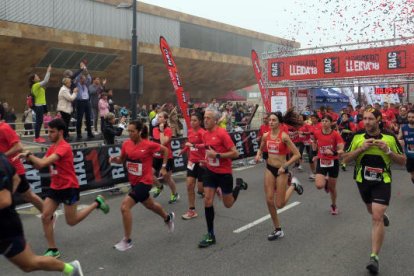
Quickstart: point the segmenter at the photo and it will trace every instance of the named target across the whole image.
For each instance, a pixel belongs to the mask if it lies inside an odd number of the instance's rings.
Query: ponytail
[[[143,139],[147,139],[149,135],[149,130],[147,125],[143,125],[143,127],[141,133],[141,138]]]

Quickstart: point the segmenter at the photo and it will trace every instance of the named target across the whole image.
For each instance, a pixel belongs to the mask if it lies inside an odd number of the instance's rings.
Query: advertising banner
[[[289,107],[289,92],[288,88],[272,88],[274,89],[269,89],[269,93],[271,98],[271,112],[280,112],[285,113]]]
[[[406,45],[402,46],[394,46],[388,47],[346,51],[309,55],[295,56],[283,58],[268,59],[268,80],[271,82],[276,82],[284,80],[308,80],[323,79],[342,78],[362,76],[375,76],[414,73],[414,45]]]
[[[178,69],[175,63],[169,46],[165,38],[161,36],[160,39],[160,49],[162,53],[163,59],[169,73],[170,79],[173,85],[177,98],[177,100],[181,110],[187,126],[190,126],[190,119],[188,106],[189,102],[189,96],[184,90],[178,71]]]
[[[74,159],[74,167],[80,186],[81,191],[111,186],[115,184],[124,183],[128,182],[126,171],[122,164],[109,164],[109,157],[119,156],[121,153],[121,145],[107,146],[88,148],[73,149]],[[249,131],[229,133],[240,155],[239,159],[249,157],[255,156],[260,146],[257,139],[258,130],[249,130]],[[30,164],[24,161],[24,166],[26,171],[25,175],[33,191],[43,197],[50,185],[50,176],[49,167],[40,170],[36,169]],[[171,140],[171,147],[173,152],[174,166],[174,172],[185,171],[187,167],[187,154],[178,155],[186,142],[186,138],[175,138]],[[45,153],[35,153],[37,157],[42,158]]]
[[[269,93],[268,92],[264,86],[264,82],[262,76],[262,72],[258,56],[255,50],[251,50],[251,57],[254,71],[258,86],[261,93],[262,99],[266,112],[269,113],[271,109]]]

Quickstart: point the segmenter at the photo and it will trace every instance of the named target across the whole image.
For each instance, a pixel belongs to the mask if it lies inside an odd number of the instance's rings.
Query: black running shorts
[[[226,195],[232,193],[233,189],[233,178],[232,174],[218,174],[213,172],[206,168],[205,173],[203,179],[203,186],[209,188],[217,189],[219,186],[221,189],[223,194]]]
[[[137,203],[146,201],[150,196],[150,194],[149,193],[152,187],[152,185],[142,184],[144,183],[141,183],[131,186],[131,189],[128,195]]]
[[[16,191],[21,194],[24,193],[30,189],[30,185],[26,178],[25,174],[21,174],[23,175],[19,175],[20,179],[20,182],[18,186]]]
[[[320,160],[321,159],[317,159],[316,174],[321,174],[325,176],[329,175],[330,178],[337,178],[339,174],[339,162],[338,160],[334,160],[333,159],[334,163],[332,167],[321,167]]]
[[[80,193],[79,188],[70,188],[66,189],[58,190],[53,189],[49,189],[46,193],[46,197],[50,198],[58,204],[62,203],[66,205],[73,205],[77,203],[79,201],[80,197]]]
[[[359,191],[363,201],[367,204],[371,204],[373,202],[384,205],[389,205],[391,194],[391,183],[385,183],[381,181],[382,182],[371,182],[357,183]]]
[[[200,163],[196,162],[198,163],[188,164],[187,167],[187,177],[191,177],[195,178],[200,182],[204,181],[203,180],[203,175],[205,172],[205,168],[200,166]]]

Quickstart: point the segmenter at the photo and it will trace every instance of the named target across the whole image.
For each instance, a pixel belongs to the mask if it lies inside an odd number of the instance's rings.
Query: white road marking
[[[256,167],[254,165],[252,166],[248,166],[232,169],[235,171],[240,171],[252,168]]]
[[[249,229],[269,219],[270,219],[270,214],[269,214],[246,225],[233,231],[233,233],[237,233],[237,234]],[[279,214],[283,212],[300,204],[300,202],[297,202],[297,201],[287,205],[283,208],[282,209],[278,209],[277,213]]]

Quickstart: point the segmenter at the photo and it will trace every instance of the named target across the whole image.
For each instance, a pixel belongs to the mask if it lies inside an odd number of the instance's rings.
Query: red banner
[[[254,71],[255,75],[261,94],[264,106],[267,113],[269,113],[271,110],[270,97],[268,92],[264,86],[263,78],[262,77],[262,73],[258,56],[255,50],[251,50],[251,57]]]
[[[181,82],[181,79],[178,73],[178,69],[175,63],[169,46],[167,42],[162,35],[160,38],[160,49],[162,53],[163,59],[169,73],[170,78],[176,93],[178,103],[183,114],[185,121],[187,125],[187,130],[190,126],[190,119],[188,106],[189,98],[189,94],[185,92]]]
[[[359,50],[345,51],[311,55],[295,56],[283,58],[268,59],[268,78],[270,82],[276,82],[284,80],[308,80],[321,79],[344,78],[366,76],[376,76],[414,73],[414,45],[407,45],[403,46],[396,46],[380,48],[374,48]]]

